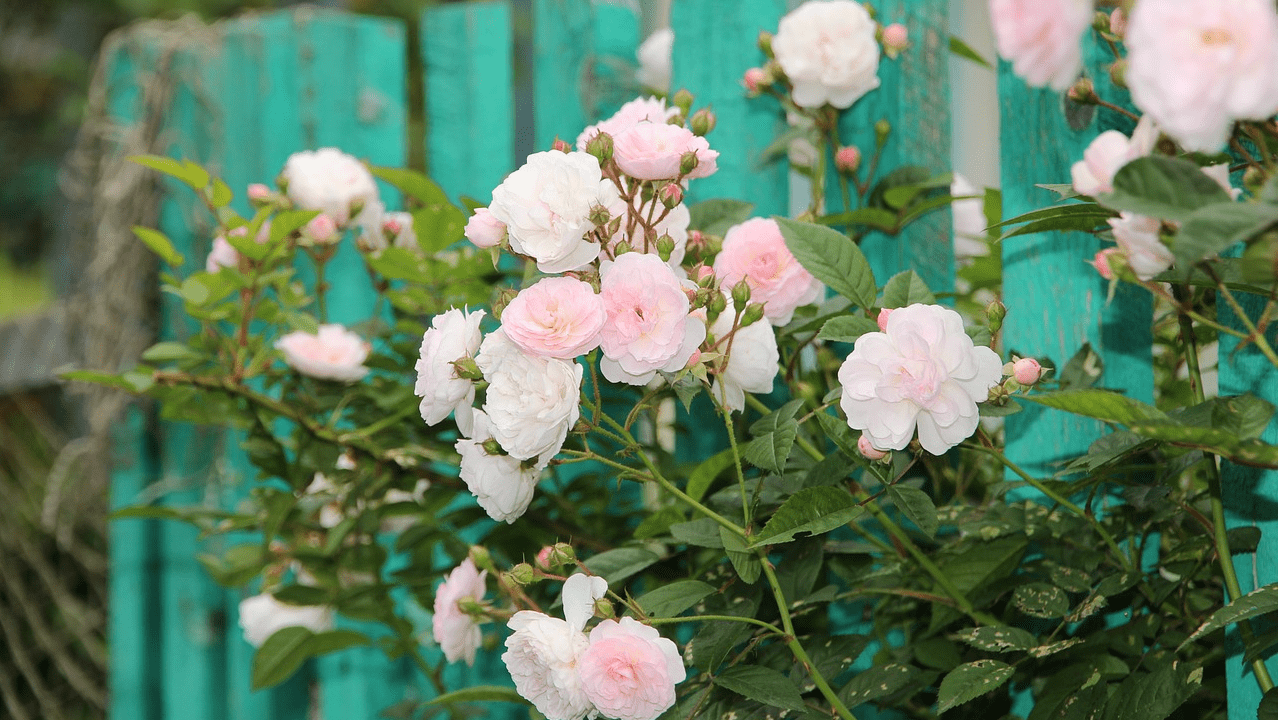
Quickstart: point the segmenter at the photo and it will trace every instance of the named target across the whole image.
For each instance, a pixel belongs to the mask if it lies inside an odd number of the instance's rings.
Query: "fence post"
[[[1085,343],[1090,343],[1105,363],[1102,386],[1122,390],[1135,399],[1152,403],[1153,381],[1151,368],[1152,302],[1147,290],[1119,284],[1114,300],[1107,302],[1108,285],[1087,262],[1100,248],[1099,240],[1090,234],[1051,232],[1018,236],[1002,242],[1004,302],[1009,309],[1003,328],[1003,351],[1052,358],[1060,368]],[[1090,141],[1108,128],[1130,133],[1134,122],[1119,113],[1093,106],[1068,105],[1075,122],[1066,119],[1066,101],[1060,93],[1028,88],[1005,61],[999,67],[1001,173],[1004,217],[1008,218],[1055,203],[1052,192],[1034,186],[1038,183],[1067,183],[1071,165],[1080,159]],[[1006,418],[1007,455],[1035,476],[1046,477],[1057,471],[1062,461],[1086,452],[1089,443],[1104,434],[1101,422],[1025,404],[1023,411]],[[1119,92],[1110,82],[1106,68],[1112,59],[1090,29],[1084,39],[1086,67],[1101,97],[1114,98]],[[1019,492],[1012,497],[1032,497],[1033,492]]]
[[[1222,493],[1228,527],[1257,527],[1262,533],[1254,554],[1236,554],[1233,559],[1243,594],[1278,580],[1278,471],[1253,468],[1222,461]],[[1219,340],[1219,389],[1222,396],[1250,393],[1271,403],[1278,404],[1278,370],[1253,345],[1239,349],[1240,339],[1221,333]],[[1225,668],[1228,696],[1227,708],[1229,720],[1251,720],[1255,718],[1262,695],[1249,663],[1242,663],[1243,645],[1237,626],[1228,628],[1226,636],[1227,659]],[[1234,293],[1240,305],[1252,319],[1259,317],[1266,304],[1264,298],[1253,294]],[[1218,294],[1217,311],[1222,325],[1244,332],[1245,328],[1230,307]],[[1278,423],[1271,422],[1259,439],[1269,443],[1278,443]],[[1278,344],[1278,329],[1271,326],[1265,336],[1271,345]],[[1272,660],[1266,661],[1272,675],[1278,668]]]

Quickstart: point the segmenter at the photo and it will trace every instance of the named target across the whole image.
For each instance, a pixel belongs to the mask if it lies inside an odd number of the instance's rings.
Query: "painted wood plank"
[[[488,204],[492,191],[515,166],[513,74],[513,42],[510,2],[501,0],[494,2],[461,3],[439,6],[422,13],[420,32],[427,115],[428,174],[454,199],[464,194]]]
[[[1147,402],[1152,401],[1153,383],[1150,362],[1152,304],[1147,291],[1120,285],[1114,301],[1106,303],[1107,285],[1086,262],[1100,249],[1100,240],[1088,234],[1052,232],[1021,236],[1002,243],[1004,270],[1004,302],[1009,309],[1003,328],[1003,351],[1051,358],[1062,365],[1087,341],[1100,353],[1106,367],[1100,383]],[[1108,110],[1092,113],[1074,127],[1066,119],[1060,94],[1047,90],[1032,90],[1012,74],[1008,63],[999,64],[1001,170],[1004,216],[1008,218],[1055,203],[1055,195],[1034,184],[1069,181],[1070,168],[1093,138],[1108,128],[1130,132],[1133,124],[1128,118]],[[1102,424],[1058,411],[1027,407],[1025,411],[1007,418],[1007,453],[1012,459],[1042,478],[1056,471],[1061,461],[1084,452],[1090,443],[1105,432]],[[1102,97],[1123,99],[1103,71],[1106,50],[1100,48],[1090,33],[1085,39],[1086,60]],[[1028,491],[1014,496],[1030,497]]]
[[[593,0],[592,53],[588,60],[583,91],[586,99],[587,115],[591,122],[596,122],[612,115],[625,103],[639,96],[641,89],[633,74],[637,65],[636,52],[639,42],[640,23],[634,9],[628,5],[601,0]]]
[[[879,68],[880,86],[866,95],[840,116],[840,136],[862,150],[864,174],[875,145],[875,123],[885,119],[892,129],[879,164],[878,180],[895,168],[911,165],[925,167],[934,175],[951,170],[951,116],[948,54],[948,2],[944,0],[884,0],[877,4],[881,23],[899,22],[907,26],[912,45],[895,60],[882,56]],[[952,227],[948,208],[923,217],[898,237],[873,232],[860,243],[880,284],[898,272],[914,269],[936,293],[952,291],[954,282]],[[844,210],[832,157],[827,159],[826,204],[828,213]]]
[[[593,49],[592,34],[593,17],[590,0],[532,0],[534,60],[533,71],[533,124],[534,152],[549,149],[556,136],[571,144],[590,121],[590,112],[583,94],[583,81]]]
[[[1222,490],[1227,524],[1230,528],[1249,526],[1261,529],[1261,538],[1255,554],[1234,554],[1234,561],[1243,594],[1278,581],[1278,493],[1278,471],[1256,469],[1222,462]],[[1238,349],[1239,339],[1222,334],[1219,349],[1219,391],[1222,396],[1249,393],[1278,405],[1278,370],[1254,346]],[[1229,720],[1249,720],[1255,718],[1261,695],[1250,667],[1242,663],[1243,644],[1235,626],[1226,635],[1226,647],[1229,654],[1225,664],[1228,699],[1227,708]],[[1264,299],[1254,295],[1237,293],[1236,297],[1253,322],[1264,309]],[[1221,324],[1246,332],[1242,324],[1226,303],[1218,299],[1217,306]],[[1260,438],[1265,442],[1278,444],[1278,423],[1271,422]],[[1278,328],[1271,327],[1265,336],[1272,346],[1278,346]],[[1266,662],[1271,674],[1278,672],[1278,663],[1271,659]]]
[[[717,174],[691,183],[687,197],[689,203],[716,197],[731,197],[755,203],[756,216],[787,215],[789,192],[788,169],[784,163],[760,164],[761,153],[786,126],[779,104],[766,98],[747,98],[741,79],[746,69],[762,65],[764,58],[757,46],[757,35],[762,29],[773,33],[788,4],[783,0],[743,0],[729,4],[710,0],[681,0],[672,5],[671,25],[675,33],[672,92],[684,87],[695,96],[695,107],[712,107],[718,118],[717,130],[707,135],[712,148],[720,151]]]

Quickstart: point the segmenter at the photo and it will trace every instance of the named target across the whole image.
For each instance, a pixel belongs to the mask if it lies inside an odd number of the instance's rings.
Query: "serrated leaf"
[[[722,548],[723,544],[720,538],[720,525],[711,518],[703,518],[681,523],[676,523],[670,526],[670,533],[676,540],[693,546],[713,548]]]
[[[1017,587],[1013,594],[1013,601],[1020,610],[1028,615],[1041,618],[1057,618],[1065,616],[1069,611],[1070,607],[1068,597],[1063,591],[1049,584],[1038,582]]]
[[[1230,198],[1223,188],[1204,173],[1198,165],[1188,160],[1160,155],[1151,155],[1128,162],[1116,173],[1113,182],[1113,192],[1100,195],[1096,199],[1108,207],[1118,210],[1124,210],[1151,217],[1181,222],[1185,222],[1196,209],[1213,204],[1230,202]]]
[[[936,508],[930,496],[920,489],[897,484],[887,485],[887,492],[898,509],[929,538],[934,536],[939,526]]]
[[[617,586],[623,581],[660,560],[660,557],[650,551],[639,548],[616,548],[599,554],[583,561],[583,565],[593,574],[601,576],[612,586]]]
[[[726,669],[714,678],[714,684],[767,706],[782,708],[802,713],[806,708],[798,688],[784,675],[773,669],[756,665],[737,665]]]
[[[1020,628],[999,626],[1001,627],[982,627],[974,628],[952,635],[956,639],[961,640],[978,649],[995,652],[1005,652],[1015,650],[1028,650],[1039,645],[1038,639],[1031,633]]]
[[[1167,419],[1167,415],[1155,407],[1112,391],[1097,389],[1081,389],[1046,393],[1036,393],[1020,396],[1019,399],[1081,415],[1105,421],[1129,425],[1153,421],[1162,421]]]
[[[307,642],[307,648],[312,656],[317,656],[346,649],[352,647],[371,645],[372,643],[369,637],[359,632],[346,629],[338,629],[315,633]]]
[[[760,560],[747,546],[741,537],[721,526],[719,529],[720,537],[723,547],[734,569],[741,580],[748,584],[752,584],[757,581],[763,571]]]
[[[698,230],[707,234],[721,236],[725,234],[728,229],[749,219],[754,208],[753,204],[739,200],[724,198],[715,198],[693,204],[688,207],[690,217],[689,228]]]
[[[850,709],[871,700],[891,694],[906,686],[920,675],[920,671],[913,666],[900,663],[889,663],[882,665],[876,665],[859,673],[838,691],[838,695]]]
[[[803,532],[818,535],[846,525],[864,512],[851,495],[841,488],[825,486],[803,488],[785,501],[756,537],[751,538],[753,547],[791,542],[797,533]]]
[[[861,335],[871,332],[878,332],[879,328],[876,322],[860,315],[842,315],[827,320],[822,326],[817,336],[819,340],[850,343],[854,343]]]
[[[427,702],[426,705],[441,705],[472,702],[506,702],[527,705],[532,705],[529,701],[522,697],[513,688],[496,686],[476,686],[461,689],[440,695]]]
[[[1182,704],[1197,692],[1201,684],[1202,670],[1187,663],[1175,664],[1169,660],[1165,660],[1148,673],[1135,673],[1124,679],[1110,696],[1104,708],[1104,720],[1163,720],[1169,716]]]
[[[734,465],[734,453],[730,447],[713,455],[700,463],[689,476],[685,492],[695,500],[700,501],[715,479],[725,470]]]
[[[881,208],[867,207],[850,211],[831,214],[820,217],[816,221],[823,225],[851,227],[856,226],[864,226],[872,228],[888,233],[895,233],[899,231],[898,225],[901,221],[895,213]]]
[[[1222,202],[1199,208],[1190,214],[1172,240],[1171,247],[1175,257],[1176,273],[1182,276],[1188,275],[1189,269],[1200,260],[1216,255],[1237,243],[1250,239],[1278,223],[1278,206],[1260,203]]]
[[[264,246],[268,252],[270,248],[278,247],[283,243],[285,238],[294,233],[321,213],[317,210],[289,210],[279,212],[272,218],[268,243]]]
[[[132,229],[135,235],[150,249],[170,266],[176,268],[182,266],[185,260],[184,256],[175,249],[170,240],[165,234],[157,230],[141,226],[134,226]]]
[[[311,655],[307,642],[313,637],[312,631],[304,627],[292,626],[280,629],[266,639],[254,654],[252,663],[251,676],[252,689],[258,690],[279,684],[292,675]]]
[[[1183,642],[1179,645],[1182,649],[1187,644],[1215,631],[1236,623],[1278,610],[1278,582],[1261,587],[1235,600],[1218,610]]]
[[[1013,676],[1015,670],[1013,666],[990,658],[961,665],[946,675],[940,686],[938,697],[938,712],[943,713],[948,710],[997,689]]]
[[[884,289],[881,306],[885,308],[895,308],[906,307],[914,303],[935,304],[935,297],[921,277],[911,269],[897,274],[888,281]]]
[[[1258,707],[1257,714],[1257,720],[1278,720],[1278,688],[1272,688],[1263,695]]]
[[[695,605],[709,595],[716,592],[716,588],[706,583],[695,580],[681,580],[663,586],[642,595],[635,600],[647,615],[655,617],[674,617]]]
[[[793,416],[803,404],[803,400],[793,400],[753,424],[749,430],[756,436],[744,446],[743,458],[757,467],[779,473],[783,471],[797,435],[798,428]]]
[[[800,222],[778,217],[777,221],[788,248],[803,267],[829,287],[863,308],[873,307],[876,295],[875,281],[867,259],[851,239],[832,229],[811,223]]]

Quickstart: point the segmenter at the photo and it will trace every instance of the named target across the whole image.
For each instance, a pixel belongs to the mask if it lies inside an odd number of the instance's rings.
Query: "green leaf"
[[[706,597],[717,591],[715,587],[697,580],[682,580],[665,585],[640,596],[635,600],[646,614],[655,617],[674,617],[696,604]]]
[[[1163,659],[1150,673],[1135,673],[1124,679],[1110,696],[1104,708],[1103,720],[1164,720],[1199,690],[1203,673],[1202,669],[1185,662],[1174,663],[1169,659]]]
[[[1256,203],[1222,202],[1199,208],[1190,214],[1173,239],[1171,245],[1179,275],[1188,275],[1188,269],[1202,259],[1215,255],[1266,230],[1278,222],[1278,206]]]
[[[835,230],[815,224],[800,222],[778,217],[777,221],[788,248],[804,268],[832,289],[863,308],[873,307],[876,295],[875,279],[865,256],[852,240]]]
[[[803,488],[786,500],[752,541],[752,546],[772,545],[791,541],[797,533],[804,532],[819,535],[843,526],[860,516],[864,511],[849,493],[840,488],[825,486]]]
[[[1059,390],[1076,390],[1090,388],[1096,384],[1103,373],[1104,365],[1100,356],[1089,343],[1084,343],[1057,374]]]
[[[876,665],[859,673],[838,691],[838,696],[851,708],[855,707],[871,700],[891,694],[905,687],[921,675],[920,671],[913,666],[900,663],[890,663],[882,665]]]
[[[320,211],[310,210],[290,210],[279,212],[272,218],[268,243],[264,245],[262,257],[272,248],[278,247],[283,244],[284,240],[319,215]]]
[[[700,501],[714,481],[723,471],[734,465],[734,454],[731,448],[727,448],[700,463],[689,476],[685,492],[695,500]]]
[[[1113,183],[1114,191],[1097,197],[1102,204],[1117,210],[1124,210],[1160,219],[1185,222],[1196,209],[1217,203],[1229,203],[1231,199],[1224,189],[1204,173],[1198,165],[1187,160],[1160,155],[1152,155],[1128,162],[1116,173]]]
[[[132,392],[134,386],[120,375],[87,370],[71,370],[59,373],[58,377],[64,381],[71,382],[84,382],[121,389]]]
[[[1257,711],[1257,720],[1278,720],[1278,688],[1272,688],[1263,695]]]
[[[307,648],[312,656],[317,656],[346,649],[351,647],[372,645],[371,639],[362,633],[346,629],[338,629],[313,634],[307,643]]]
[[[899,231],[898,224],[901,220],[893,212],[880,208],[868,207],[851,211],[832,214],[823,216],[816,220],[822,225],[851,227],[856,226],[865,226],[889,233],[895,233]]]
[[[754,584],[761,575],[762,569],[760,560],[747,546],[742,538],[721,525],[719,529],[720,538],[724,549],[738,576],[747,584]]]
[[[280,629],[270,636],[253,655],[251,674],[252,690],[258,690],[277,685],[292,675],[311,655],[307,642],[314,636],[311,630],[303,627],[293,626]]]
[[[799,429],[793,418],[804,402],[800,399],[790,401],[774,412],[754,423],[750,429],[755,438],[744,446],[743,458],[757,467],[779,473],[783,471]]]
[[[938,712],[943,713],[948,710],[994,690],[1011,678],[1015,671],[1013,667],[997,660],[984,659],[962,665],[947,674],[941,683],[938,696]]]
[[[1160,422],[1136,423],[1128,426],[1133,433],[1150,439],[1159,440],[1183,447],[1197,448],[1223,457],[1238,464],[1264,468],[1278,468],[1278,447],[1253,439],[1241,439],[1231,430],[1205,427],[1185,426],[1169,421]]]
[[[1099,389],[1080,389],[1046,393],[1034,393],[1017,397],[1018,399],[1105,421],[1127,425],[1146,422],[1167,420],[1167,415],[1155,407],[1112,391]]]
[[[936,508],[930,496],[920,489],[899,484],[887,485],[887,492],[898,509],[928,537],[934,537],[939,525]]]
[[[190,522],[192,520],[184,512],[176,508],[162,506],[138,505],[120,508],[110,513],[109,519],[113,520],[130,519],[170,519]]]
[[[467,217],[459,208],[447,203],[429,205],[412,211],[413,229],[417,237],[418,246],[426,255],[433,255],[445,249],[463,237]]]
[[[610,586],[615,586],[658,561],[660,557],[650,551],[638,548],[616,548],[596,555],[582,564],[594,574],[604,577]]]
[[[980,627],[967,630],[953,635],[955,639],[961,640],[978,649],[993,652],[1004,652],[1016,650],[1027,650],[1040,646],[1037,638],[1028,631],[1018,628],[1006,626],[998,627]]]
[[[165,234],[157,230],[140,226],[133,226],[132,231],[144,244],[169,265],[175,268],[182,266],[185,261],[184,256],[175,249],[170,240]]]
[[[854,343],[861,335],[871,332],[878,332],[879,328],[876,322],[860,315],[840,315],[832,318],[825,322],[818,334],[817,338],[821,340],[850,343]]]
[[[951,53],[967,59],[992,70],[994,68],[992,64],[957,36],[951,35],[949,39],[949,46]]]
[[[892,277],[886,284],[880,305],[884,308],[895,308],[906,307],[914,303],[935,304],[935,297],[921,277],[912,270],[906,270]]]
[[[438,696],[426,703],[428,705],[438,705],[471,702],[505,702],[526,705],[532,704],[521,696],[513,688],[497,686],[474,686],[446,693]]]
[[[201,166],[189,161],[179,161],[168,157],[153,155],[138,155],[127,158],[132,162],[158,171],[173,177],[198,190],[205,188],[209,183],[210,179],[209,175]]]
[[[749,219],[754,208],[753,204],[739,200],[724,198],[715,198],[693,204],[688,207],[690,216],[689,227],[710,235],[723,236],[728,229]]]
[[[670,533],[676,540],[694,546],[721,549],[723,545],[720,535],[720,525],[711,518],[701,518],[693,521],[674,524],[670,526]]]
[[[220,178],[214,178],[208,195],[209,201],[213,206],[219,208],[227,206],[233,198],[233,193],[230,187]]]
[[[169,341],[155,344],[142,353],[142,358],[150,362],[158,362],[193,359],[201,357],[201,355],[184,343]]]
[[[1012,218],[1001,221],[994,225],[990,226],[991,230],[1021,224],[1046,221],[1057,221],[1064,222],[1072,218],[1086,218],[1085,223],[1098,224],[1103,223],[1105,218],[1114,217],[1114,212],[1095,203],[1085,202],[1072,202],[1034,210]]]
[[[815,415],[825,435],[849,458],[855,459],[862,458],[857,447],[858,442],[846,420],[830,413],[819,412]]]
[[[1003,241],[1015,237],[1044,232],[1091,232],[1109,227],[1105,221],[1113,214],[1085,214],[1081,214],[1033,221],[1012,230],[1006,232],[999,237],[997,241]]]
[[[424,174],[413,169],[375,166],[369,168],[371,173],[376,177],[389,183],[407,195],[425,204],[449,203],[448,198],[440,186]]]
[[[1179,645],[1181,649],[1189,643],[1217,630],[1224,628],[1230,625],[1278,610],[1278,583],[1272,583],[1244,595],[1218,610],[1183,642]]]
[[[798,688],[784,675],[773,669],[756,665],[736,665],[726,669],[714,678],[714,683],[726,689],[767,706],[781,708],[797,712],[803,712],[807,710]]]
[[[1034,617],[1045,618],[1058,618],[1066,615],[1070,608],[1068,596],[1060,589],[1046,583],[1038,582],[1019,586],[1013,593],[1013,600],[1017,607],[1023,612]]]

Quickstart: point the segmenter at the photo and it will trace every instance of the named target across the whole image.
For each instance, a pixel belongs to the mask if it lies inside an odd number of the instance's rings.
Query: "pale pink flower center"
[[[902,359],[893,367],[889,367],[885,376],[885,380],[907,397],[922,406],[927,406],[936,396],[946,377],[938,368],[935,362],[925,359]]]

